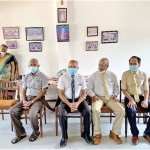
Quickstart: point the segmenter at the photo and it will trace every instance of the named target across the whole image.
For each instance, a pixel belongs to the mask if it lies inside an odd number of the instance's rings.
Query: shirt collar
[[[139,70],[135,72],[130,70],[129,70],[131,75],[135,74],[138,75],[139,71]]]
[[[71,73],[67,72],[69,77],[73,76],[69,74]],[[74,76],[76,77],[78,74],[77,72]]]

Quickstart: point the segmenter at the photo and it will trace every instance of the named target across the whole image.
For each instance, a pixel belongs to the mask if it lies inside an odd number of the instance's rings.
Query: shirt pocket
[[[37,78],[34,82],[34,89],[36,89],[40,90],[42,88],[41,81],[38,79]]]

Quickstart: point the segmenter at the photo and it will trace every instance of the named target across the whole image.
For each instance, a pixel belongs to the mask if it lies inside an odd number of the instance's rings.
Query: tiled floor
[[[140,124],[138,124],[138,128],[140,129],[140,134],[139,138],[140,142],[138,145],[132,145],[131,140],[131,134],[129,129],[128,132],[128,136],[129,137],[125,138],[124,129],[124,122],[123,122],[121,139],[122,138],[124,142],[124,143],[120,145],[116,144],[113,140],[108,137],[109,133],[110,129],[111,131],[112,124],[109,123],[109,119],[107,118],[101,118],[102,138],[100,145],[90,145],[85,142],[83,138],[80,137],[79,124],[79,119],[74,119],[70,118],[68,122],[68,132],[69,138],[67,146],[62,149],[133,149],[150,149],[150,144],[142,137],[145,126],[146,125],[142,124],[142,120],[140,120]],[[60,149],[59,145],[61,137],[60,126],[59,129],[59,136],[55,136],[55,125],[54,112],[48,111],[47,112],[47,124],[43,124],[44,134],[43,138],[39,137],[35,142],[29,142],[29,137],[32,132],[31,128],[30,127],[30,123],[24,125],[25,128],[28,136],[27,137],[16,144],[11,144],[11,139],[15,136],[13,132],[11,132],[9,115],[5,115],[5,120],[2,121],[0,117],[0,149]],[[23,122],[24,124],[24,119]]]

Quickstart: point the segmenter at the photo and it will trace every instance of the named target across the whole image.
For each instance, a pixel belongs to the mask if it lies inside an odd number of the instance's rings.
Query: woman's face
[[[7,48],[2,46],[0,46],[0,52],[6,52],[7,50]]]

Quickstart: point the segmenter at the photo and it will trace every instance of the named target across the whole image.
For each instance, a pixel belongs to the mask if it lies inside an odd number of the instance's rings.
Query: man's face
[[[28,66],[31,67],[39,67],[39,65],[37,61],[36,60],[32,60],[30,61]]]
[[[99,64],[99,70],[102,71],[106,71],[109,65],[108,64],[106,61],[100,61]]]
[[[129,64],[130,66],[134,66],[132,65],[139,67],[141,65],[138,63],[138,59],[136,58],[131,58]]]
[[[69,62],[68,68],[77,68],[78,70],[78,64],[75,62]]]

